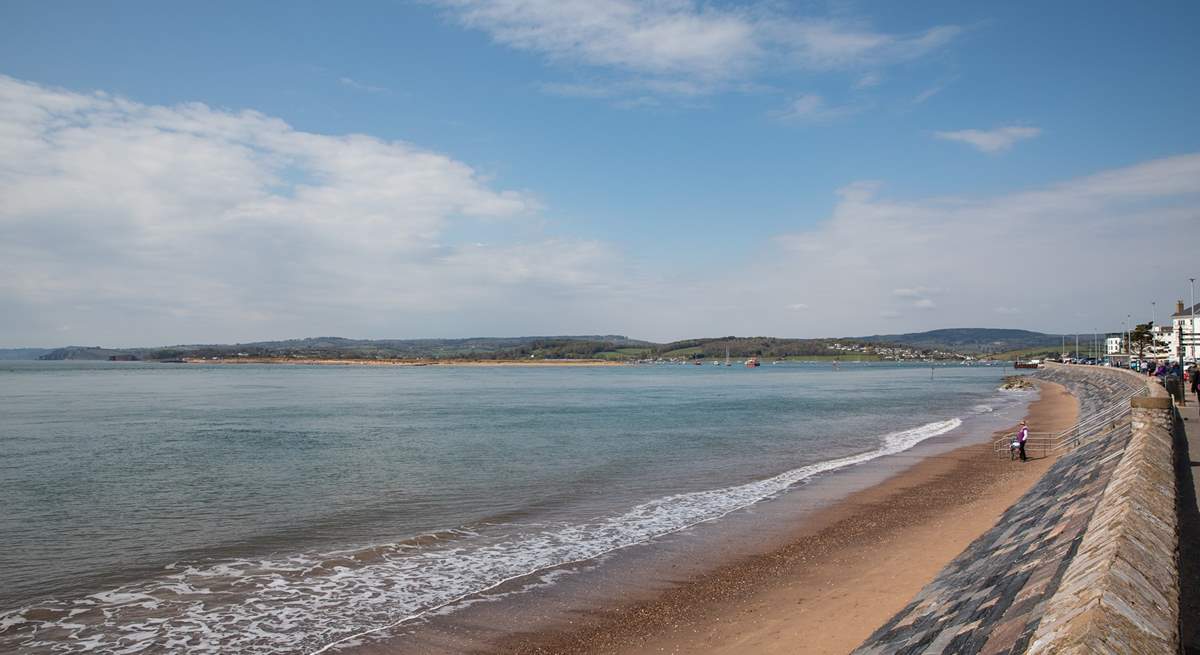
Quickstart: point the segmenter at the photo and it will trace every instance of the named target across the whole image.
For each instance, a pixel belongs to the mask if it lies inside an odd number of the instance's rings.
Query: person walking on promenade
[[[1020,424],[1019,437],[1018,435],[1019,451],[1021,461],[1027,461],[1026,447],[1026,443],[1029,433],[1026,421],[1022,420]]]
[[[1194,363],[1190,369],[1188,374],[1190,379],[1190,385],[1192,393],[1196,396],[1198,405],[1200,405],[1200,366]]]

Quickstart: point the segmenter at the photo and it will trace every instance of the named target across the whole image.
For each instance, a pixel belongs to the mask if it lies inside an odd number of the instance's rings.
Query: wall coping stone
[[[1165,655],[1179,652],[1179,580],[1178,557],[1179,535],[1175,503],[1177,494],[1173,457],[1174,409],[1162,386],[1150,384],[1152,397],[1133,399],[1133,433],[1122,457],[1087,527],[1076,554],[1064,574],[1061,585],[1047,603],[1042,618],[1026,652],[1062,654],[1093,653]]]

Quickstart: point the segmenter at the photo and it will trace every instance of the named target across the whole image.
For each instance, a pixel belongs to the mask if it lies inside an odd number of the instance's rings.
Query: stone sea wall
[[[1032,653],[1056,653],[1167,654],[1179,652],[1179,579],[1175,473],[1173,467],[1173,444],[1174,411],[1165,391],[1153,384],[1151,397],[1133,399],[1132,437],[1096,509],[1080,545],[1046,611],[1027,652]]]
[[[1127,540],[1119,549],[1104,546],[1133,527],[1130,516],[1141,509],[1121,510],[1128,499],[1147,493],[1140,469],[1158,457],[1169,478],[1154,477],[1155,483],[1174,482],[1169,438],[1165,456],[1140,421],[1125,420],[1096,425],[1081,436],[1082,446],[1061,456],[1036,485],[1002,515],[997,524],[956,558],[900,612],[880,628],[854,652],[862,655],[948,653],[1022,653],[1038,648],[1040,652],[1097,652],[1090,643],[1069,647],[1064,638],[1086,632],[1087,621],[1105,616],[1095,607],[1116,608],[1128,589],[1145,588],[1129,571],[1148,564],[1133,559],[1146,544]],[[1063,384],[1080,400],[1080,419],[1105,409],[1146,385],[1146,380],[1131,373],[1110,369],[1057,366],[1037,371],[1033,376]],[[1170,612],[1159,607],[1162,597],[1134,598],[1132,607],[1159,620]],[[1107,652],[1173,652],[1158,650],[1121,650],[1141,643],[1132,635]],[[1109,585],[1099,599],[1082,591],[1101,577]],[[1127,621],[1139,629],[1162,624],[1137,615]],[[1119,554],[1131,562],[1128,568],[1105,565]],[[1154,532],[1152,547],[1159,548],[1165,532]],[[1069,623],[1075,629],[1054,632]],[[1163,596],[1171,595],[1169,587],[1161,587]],[[1174,518],[1173,499],[1168,505]]]

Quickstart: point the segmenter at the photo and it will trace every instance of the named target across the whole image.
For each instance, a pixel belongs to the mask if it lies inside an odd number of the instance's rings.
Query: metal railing
[[[1030,432],[1026,441],[1026,452],[1028,456],[1047,456],[1065,450],[1076,448],[1101,438],[1128,419],[1131,414],[1131,398],[1148,394],[1148,388],[1142,386],[1121,395],[1119,399],[1101,409],[1088,415],[1066,429],[1059,432]],[[995,439],[993,443],[993,451],[998,456],[1016,457],[1016,451],[1011,445],[1017,438],[1018,432],[1011,432]]]

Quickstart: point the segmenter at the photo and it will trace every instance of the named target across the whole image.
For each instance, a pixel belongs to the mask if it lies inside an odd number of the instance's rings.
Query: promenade
[[[998,523],[957,557],[901,611],[877,630],[854,652],[859,655],[938,653],[1025,653],[1037,632],[1049,600],[1057,592],[1132,435],[1131,420],[1127,414],[1119,420],[1098,425],[1081,433],[1081,446],[1062,455],[1035,486],[1003,514]],[[1037,371],[1034,376],[1064,385],[1080,400],[1080,420],[1109,407],[1145,385],[1145,381],[1120,371],[1092,368],[1056,367]]]
[[[1194,395],[1189,395],[1187,405],[1179,407],[1183,431],[1183,439],[1187,446],[1186,452],[1180,454],[1177,470],[1181,482],[1180,495],[1180,527],[1181,535],[1180,552],[1181,616],[1181,639],[1186,653],[1200,653],[1200,569],[1200,509],[1196,500],[1200,497],[1200,406]]]

